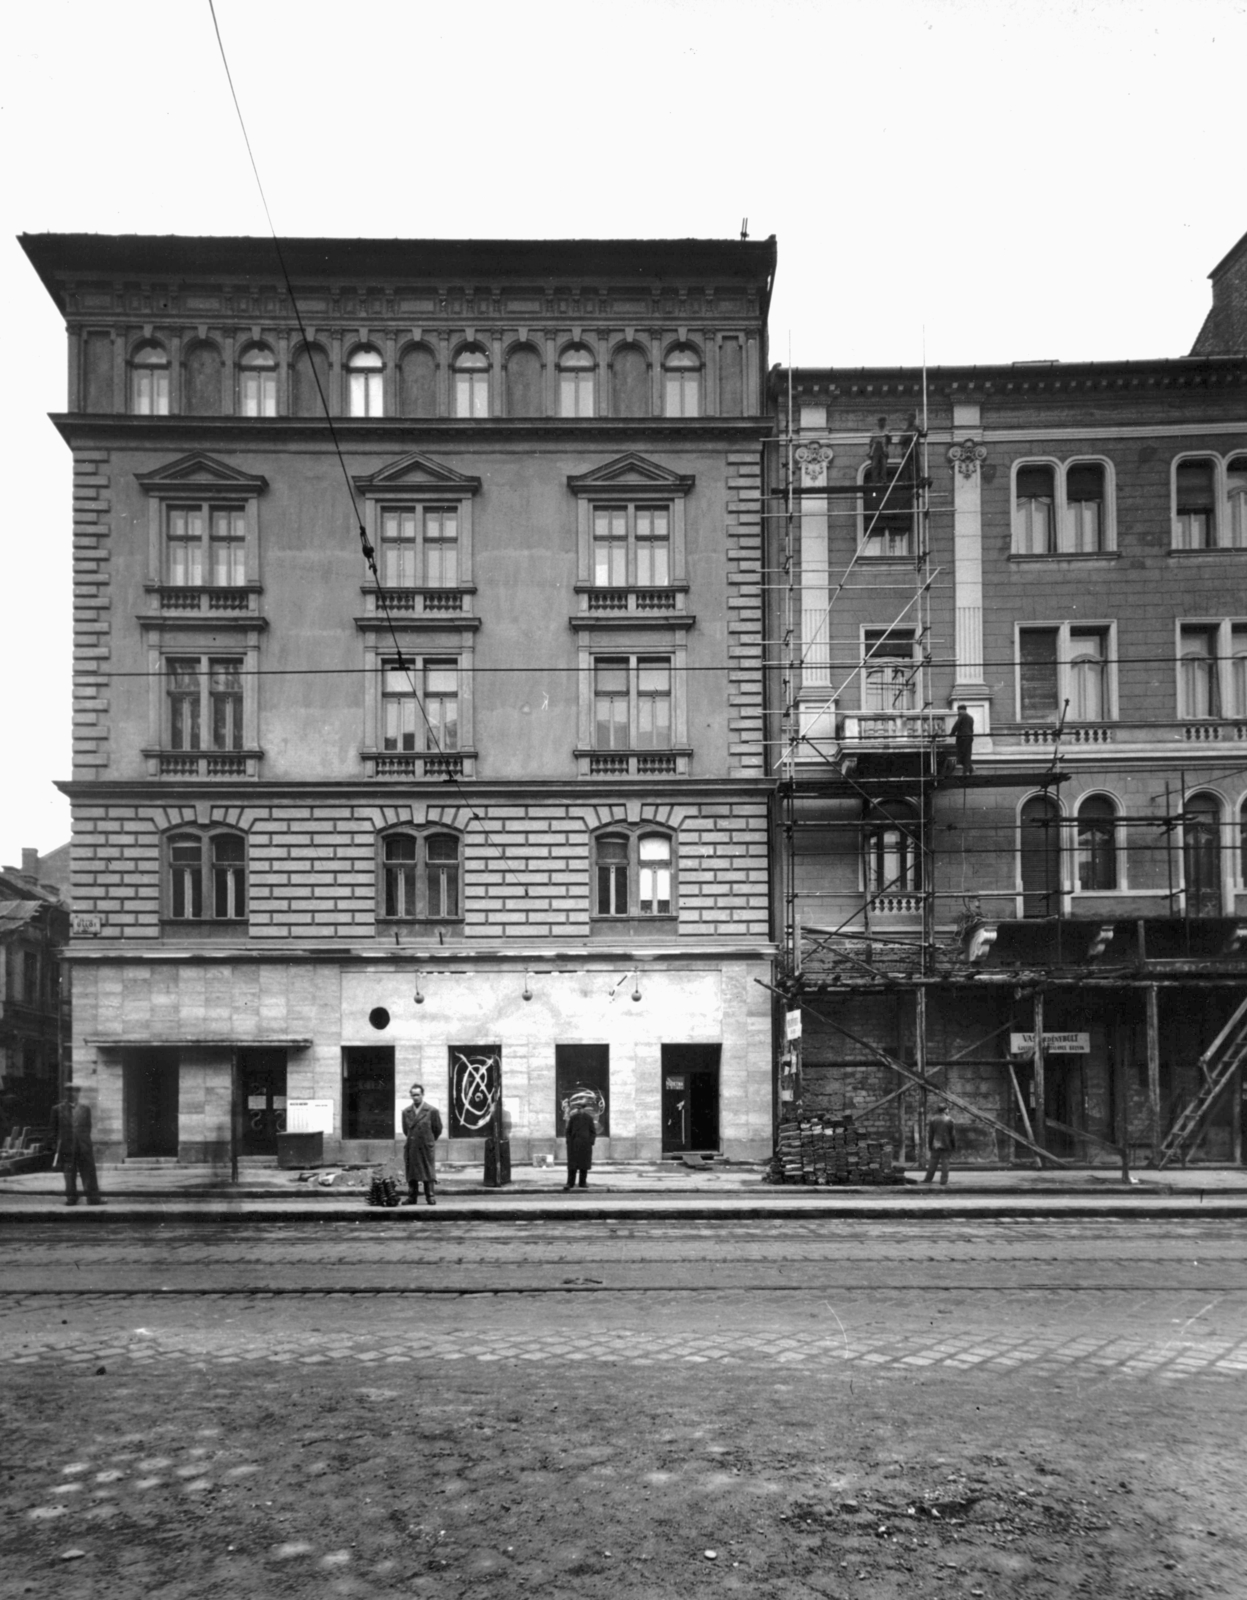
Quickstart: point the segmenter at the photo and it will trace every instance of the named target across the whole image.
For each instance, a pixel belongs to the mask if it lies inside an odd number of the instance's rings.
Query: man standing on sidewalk
[[[442,1123],[439,1111],[425,1102],[423,1084],[413,1083],[410,1090],[411,1104],[403,1110],[401,1121],[405,1142],[405,1172],[408,1188],[408,1198],[402,1204],[416,1206],[419,1186],[423,1182],[427,1206],[435,1205],[436,1160],[435,1141],[442,1135]]]
[[[564,1189],[569,1191],[578,1185],[582,1190],[586,1187],[588,1171],[591,1165],[593,1146],[596,1140],[596,1126],[593,1116],[584,1101],[575,1102],[566,1125],[567,1166],[567,1182]]]
[[[950,1156],[956,1148],[955,1125],[945,1104],[941,1102],[936,1105],[934,1113],[928,1123],[929,1158],[923,1182],[930,1184],[938,1164],[941,1185],[948,1185]]]
[[[65,1084],[62,1099],[52,1108],[51,1127],[56,1144],[56,1161],[62,1169],[66,1192],[66,1206],[77,1205],[77,1179],[81,1175],[88,1205],[106,1204],[100,1196],[93,1153],[91,1112],[89,1107],[79,1103],[80,1086],[70,1082]]]

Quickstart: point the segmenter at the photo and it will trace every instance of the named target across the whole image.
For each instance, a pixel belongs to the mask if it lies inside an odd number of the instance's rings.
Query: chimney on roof
[[[21,852],[22,858],[21,872],[37,880],[39,868],[39,853],[37,849],[27,847],[23,847]]]
[[[1191,351],[1192,356],[1247,355],[1247,233],[1238,242],[1210,273],[1213,303]]]

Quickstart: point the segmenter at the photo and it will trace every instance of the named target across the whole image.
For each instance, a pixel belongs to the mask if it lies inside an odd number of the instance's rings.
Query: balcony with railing
[[[221,781],[225,780],[256,779],[264,753],[258,749],[224,750],[169,750],[149,749],[144,751],[149,776],[169,779]]]
[[[217,620],[236,616],[253,618],[258,614],[262,585],[244,584],[226,586],[147,584],[144,591],[162,619],[208,615]]]
[[[688,776],[690,749],[595,751],[582,749],[575,751],[580,777],[635,779]]]
[[[457,751],[401,752],[366,750],[361,752],[367,777],[378,780],[451,781],[474,776],[476,754],[475,750]]]
[[[414,616],[462,616],[468,609],[469,597],[476,592],[474,585],[462,585],[454,587],[378,587],[369,585],[361,588],[365,601],[365,613],[369,616],[391,616],[407,618]]]
[[[607,586],[579,583],[574,587],[579,599],[579,615],[602,619],[670,617],[685,615],[688,584]]]

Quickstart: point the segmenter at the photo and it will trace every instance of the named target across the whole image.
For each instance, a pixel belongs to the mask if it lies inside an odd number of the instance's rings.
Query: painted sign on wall
[[[450,1047],[450,1078],[451,1094],[449,1136],[453,1138],[484,1138],[501,1093],[501,1047],[497,1044]]]

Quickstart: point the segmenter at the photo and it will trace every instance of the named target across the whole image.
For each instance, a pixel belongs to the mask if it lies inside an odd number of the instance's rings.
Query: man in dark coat
[[[402,1112],[402,1128],[405,1138],[405,1171],[408,1187],[408,1198],[403,1204],[416,1205],[418,1200],[418,1186],[423,1183],[427,1205],[436,1205],[433,1192],[436,1180],[435,1163],[435,1141],[442,1135],[442,1123],[439,1112],[425,1101],[423,1085],[415,1082],[410,1088],[411,1104]]]
[[[956,763],[966,775],[973,774],[972,753],[975,730],[974,719],[963,702],[957,705],[957,714],[951,730],[955,741]]]
[[[573,1102],[566,1126],[567,1166],[567,1182],[564,1189],[569,1191],[576,1187],[577,1175],[581,1189],[587,1186],[587,1174],[591,1165],[592,1151],[597,1135],[594,1118],[583,1102]]]
[[[929,1160],[923,1182],[930,1184],[936,1171],[939,1166],[941,1186],[948,1184],[950,1156],[956,1148],[955,1125],[945,1104],[939,1103],[928,1123]]]
[[[77,1205],[77,1182],[80,1175],[89,1205],[101,1205],[106,1203],[100,1195],[94,1159],[92,1139],[92,1122],[90,1108],[79,1101],[80,1087],[72,1082],[64,1084],[63,1099],[53,1106],[51,1116],[51,1131],[56,1144],[56,1163],[62,1168],[66,1193],[66,1205]]]

